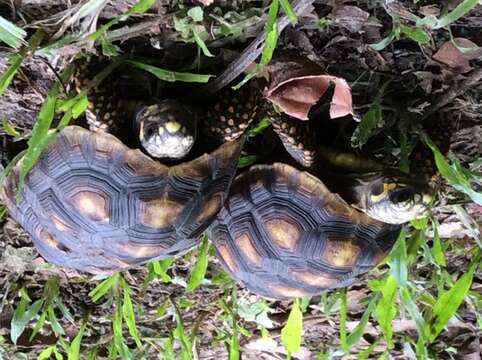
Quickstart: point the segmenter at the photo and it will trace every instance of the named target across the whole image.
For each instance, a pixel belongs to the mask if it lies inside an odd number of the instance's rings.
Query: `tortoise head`
[[[142,107],[136,114],[136,121],[139,140],[143,148],[152,156],[157,158],[176,159],[180,159],[186,156],[194,145],[196,138],[196,117],[186,106],[174,100],[164,100],[157,103],[147,106]]]
[[[364,184],[365,185],[361,188],[360,201],[359,205],[364,212],[371,217],[380,221],[393,224],[401,224],[419,218],[425,217],[433,198],[427,186],[412,179],[407,178],[403,176],[379,176]]]

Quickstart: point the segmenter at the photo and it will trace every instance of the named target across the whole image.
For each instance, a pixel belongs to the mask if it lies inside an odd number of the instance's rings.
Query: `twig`
[[[447,91],[433,101],[432,104],[423,115],[422,120],[427,118],[452,101],[457,97],[463,94],[475,86],[476,84],[482,80],[482,68],[477,68],[470,73],[465,80],[460,83],[453,86]]]
[[[214,94],[230,83],[247,69],[251,63],[253,63],[261,54],[264,44],[264,39],[265,35],[263,30],[241,54],[238,59],[229,64],[221,74],[211,82],[202,87],[200,94]],[[309,6],[313,4],[314,0],[295,0],[292,5],[293,9],[297,15],[302,14]],[[279,21],[278,26],[278,33],[282,32],[290,22],[287,16],[283,16]]]

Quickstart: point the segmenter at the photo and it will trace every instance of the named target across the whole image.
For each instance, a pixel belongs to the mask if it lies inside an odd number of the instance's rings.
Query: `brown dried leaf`
[[[477,46],[478,45],[469,40],[464,38],[454,38],[454,42],[456,43],[458,47],[465,48],[475,48],[475,50],[469,52],[463,53],[450,41],[445,42],[440,48],[433,56],[433,59],[449,66],[452,68],[456,69],[463,73],[470,71],[472,69],[469,62],[471,60],[476,59],[482,56],[482,49]]]
[[[358,7],[354,6],[346,5],[342,5],[336,7],[333,15],[335,19],[335,22],[339,24],[347,29],[351,32],[356,32],[360,31],[365,23],[369,19],[369,14]]]
[[[342,117],[353,113],[351,91],[349,86],[345,79],[325,74],[320,67],[304,58],[289,56],[283,56],[273,61],[271,65],[267,68],[269,81],[268,87],[264,93],[266,99],[275,104],[286,114],[301,120],[308,120],[308,114],[312,106],[315,105],[327,90],[332,82],[335,87],[333,96],[330,107],[330,117],[335,118]]]

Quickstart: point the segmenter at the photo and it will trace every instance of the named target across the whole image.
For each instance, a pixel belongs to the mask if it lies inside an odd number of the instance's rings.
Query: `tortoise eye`
[[[390,196],[390,200],[394,203],[400,203],[405,202],[413,198],[414,197],[414,193],[412,189],[408,189],[406,188],[404,189],[396,190],[391,193]]]

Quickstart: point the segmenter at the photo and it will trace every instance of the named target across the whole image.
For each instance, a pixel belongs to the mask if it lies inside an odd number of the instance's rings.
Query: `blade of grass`
[[[264,41],[264,46],[261,53],[261,58],[259,64],[256,65],[256,69],[252,72],[246,75],[244,79],[238,84],[233,87],[234,90],[238,89],[245,84],[251,79],[257,75],[263,68],[266,65],[270,62],[277,44],[278,36],[278,32],[277,17],[279,10],[279,0],[272,0],[269,10],[267,20]]]
[[[78,332],[75,337],[72,341],[69,348],[67,355],[67,359],[70,360],[79,360],[80,358],[80,347],[83,335],[85,331],[87,323],[88,322],[84,321],[83,322]]]
[[[205,276],[206,271],[208,263],[208,259],[209,243],[206,235],[204,235],[201,244],[199,248],[198,255],[196,262],[190,274],[186,290],[188,292],[190,292],[197,288],[201,283]]]
[[[135,67],[149,72],[154,75],[161,80],[171,82],[179,81],[183,82],[187,82],[204,83],[208,82],[213,75],[200,74],[186,73],[182,72],[178,72],[167,70],[150,65],[139,62],[137,61],[127,60],[124,62]]]
[[[0,17],[0,41],[2,41],[11,47],[16,49],[27,42],[23,41],[27,34],[24,30],[18,27],[1,16]]]
[[[1,75],[0,80],[0,97],[5,90],[9,85],[21,64],[24,59],[28,54],[30,52],[34,52],[41,42],[44,36],[44,34],[41,30],[37,30],[32,36],[27,44],[17,53],[11,55],[9,59],[9,65],[5,72]]]
[[[340,323],[339,327],[340,341],[341,348],[345,354],[349,354],[349,346],[347,342],[346,322],[347,318],[347,296],[346,289],[343,289],[338,292],[338,295],[341,301],[340,303],[339,318]]]
[[[287,16],[289,20],[292,25],[296,25],[298,20],[297,17],[297,16],[288,0],[279,0],[281,6],[283,10]]]
[[[407,266],[406,236],[406,232],[402,229],[396,242],[394,246],[391,251],[390,256],[389,264],[391,269],[391,274],[396,278],[397,284],[401,287],[405,287],[407,284],[407,277],[408,273]]]
[[[95,302],[99,300],[102,296],[106,294],[108,290],[114,286],[114,285],[119,283],[120,273],[115,273],[107,278],[99,284],[92,290],[89,293],[90,298],[91,296],[91,300]]]
[[[131,290],[125,279],[121,276],[119,277],[122,289],[123,289],[123,299],[122,308],[123,316],[128,328],[130,334],[136,343],[137,347],[141,347],[142,345],[136,325],[135,315],[134,313],[133,306],[130,294]]]
[[[446,26],[454,22],[460,18],[465,15],[479,4],[479,0],[464,0],[450,12],[444,15],[438,20],[433,29],[438,29]]]

